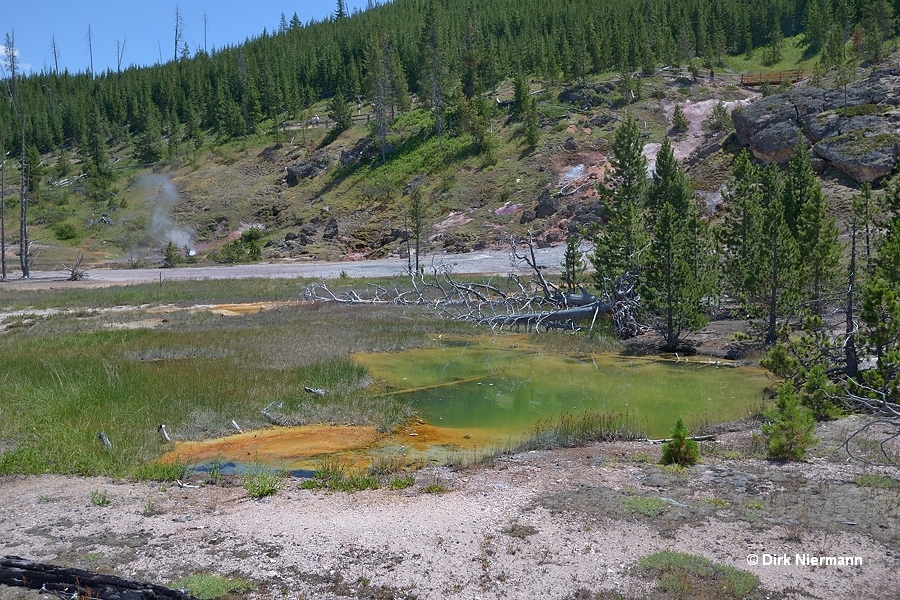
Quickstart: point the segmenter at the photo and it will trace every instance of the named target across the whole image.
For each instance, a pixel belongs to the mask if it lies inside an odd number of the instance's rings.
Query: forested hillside
[[[354,222],[360,239],[347,242],[342,252],[372,249],[375,223],[387,224],[394,241],[406,216],[394,200],[413,177],[451,168],[454,172],[428,184],[450,198],[431,207],[428,221],[499,196],[500,204],[513,202],[514,185],[526,196],[544,191],[550,179],[535,156],[590,126],[608,140],[625,108],[634,109],[649,137],[659,141],[669,126],[666,114],[640,100],[671,98],[676,88],[649,78],[661,70],[694,74],[676,85],[683,101],[711,99],[709,90],[695,86],[700,71],[796,67],[800,60],[822,75],[853,64],[874,64],[889,51],[900,1],[880,0],[733,0],[485,1],[397,0],[349,16],[340,0],[331,19],[305,24],[284,14],[278,31],[254,33],[241,45],[192,55],[187,47],[180,58],[161,65],[95,73],[43,72],[22,76],[11,32],[6,37],[7,70],[0,107],[0,145],[9,158],[4,164],[2,186],[8,244],[30,249],[27,227],[38,227],[44,240],[82,246],[94,258],[134,257],[134,248],[160,245],[149,229],[189,227],[201,241],[257,221],[275,230],[333,216],[331,198],[345,217],[361,206],[390,208],[388,215]],[[176,186],[150,184],[151,192],[135,187],[151,171],[179,179]],[[182,214],[159,216],[143,205],[150,200]],[[72,251],[47,248],[42,259],[52,264]],[[299,180],[289,167],[300,159],[302,186],[285,191]],[[727,88],[718,95],[735,101],[742,96]],[[115,222],[117,228],[98,233],[96,225]],[[315,176],[327,167],[331,171],[326,182]],[[27,203],[20,203],[20,185],[27,190]],[[455,171],[469,174],[466,187]]]
[[[103,159],[98,146],[144,136],[147,148],[142,157],[148,162],[161,157],[164,148],[152,148],[165,134],[198,144],[206,132],[229,138],[253,132],[265,118],[299,117],[304,107],[339,92],[349,99],[374,97],[372,52],[383,34],[398,75],[410,91],[426,97],[425,85],[436,48],[444,88],[459,86],[469,98],[517,72],[534,74],[548,81],[577,81],[602,72],[652,71],[662,65],[683,64],[697,56],[711,66],[722,65],[726,54],[771,53],[775,59],[785,38],[804,30],[809,42],[808,53],[826,49],[825,63],[836,60],[839,48],[854,34],[876,55],[882,51],[867,40],[891,35],[893,24],[884,14],[900,5],[882,0],[766,0],[754,3],[734,0],[654,0],[541,2],[532,0],[487,0],[476,2],[400,0],[358,13],[304,26],[297,19],[283,20],[281,31],[257,35],[242,45],[207,54],[188,55],[160,66],[129,68],[121,72],[89,73],[45,72],[21,78],[12,55],[7,92],[15,97],[0,105],[0,118],[11,153],[18,153],[17,134],[25,123],[25,144],[43,154],[61,148],[79,149],[95,162]]]

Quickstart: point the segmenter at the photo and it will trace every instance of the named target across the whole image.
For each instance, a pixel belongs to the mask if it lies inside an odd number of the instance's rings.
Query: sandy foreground
[[[613,590],[637,599],[658,594],[657,580],[636,567],[643,556],[666,549],[692,553],[758,574],[763,586],[757,598],[897,598],[900,583],[900,490],[859,486],[853,479],[865,470],[828,449],[805,462],[781,465],[739,456],[753,434],[750,427],[720,435],[717,442],[705,445],[704,463],[682,472],[655,465],[661,447],[650,443],[611,443],[576,449],[530,452],[499,459],[490,466],[455,470],[433,466],[417,472],[411,488],[348,493],[301,490],[295,478],[274,497],[252,501],[237,479],[193,489],[167,484],[56,476],[27,477],[11,476],[0,479],[0,553],[166,584],[183,575],[206,571],[248,579],[257,586],[250,596],[270,598],[562,598]],[[795,564],[797,555],[860,557],[860,566],[807,566]],[[651,517],[630,509],[625,498],[660,497],[665,505],[661,515]],[[111,503],[103,508],[90,503],[92,493],[106,494]],[[791,565],[763,564],[775,557],[789,556]],[[0,596],[13,597],[20,592],[0,587]],[[832,428],[832,447],[844,429]],[[427,493],[427,486],[439,486],[447,491]],[[880,470],[897,479],[897,470]],[[747,564],[752,554],[760,563]]]

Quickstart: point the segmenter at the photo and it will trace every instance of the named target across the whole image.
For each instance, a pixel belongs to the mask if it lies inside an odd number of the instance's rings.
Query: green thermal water
[[[628,413],[635,426],[653,437],[666,437],[679,416],[690,428],[708,422],[721,422],[745,417],[763,404],[764,388],[771,383],[765,371],[757,368],[717,366],[705,358],[653,359],[606,353],[577,358],[551,353],[529,345],[527,339],[511,336],[485,337],[466,340],[440,341],[436,347],[392,353],[360,354],[353,358],[367,367],[374,377],[385,382],[393,392],[406,393],[422,416],[434,425],[459,428],[484,428],[520,434],[538,421],[555,417],[560,414],[590,411]]]

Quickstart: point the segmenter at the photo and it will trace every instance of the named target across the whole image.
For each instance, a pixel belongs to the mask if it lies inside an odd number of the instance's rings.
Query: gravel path
[[[267,278],[311,278],[336,279],[343,272],[353,278],[398,276],[407,273],[406,259],[393,258],[361,261],[329,262],[318,262],[299,260],[286,260],[268,263],[234,265],[196,266],[167,269],[132,269],[86,268],[87,274],[84,280],[77,282],[66,282],[69,273],[65,271],[32,271],[30,280],[22,280],[19,271],[11,271],[5,286],[45,287],[51,285],[110,286],[180,280]],[[454,273],[477,274],[499,274],[528,272],[529,268],[511,263],[509,253],[505,251],[480,251],[470,253],[426,256],[424,265],[428,271],[434,266],[445,265],[450,267]],[[564,246],[536,249],[535,253],[539,264],[551,271],[558,271],[563,260]]]

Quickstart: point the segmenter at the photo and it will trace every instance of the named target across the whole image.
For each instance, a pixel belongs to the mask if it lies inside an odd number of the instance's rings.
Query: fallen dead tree
[[[621,285],[611,286],[613,292],[609,298],[598,297],[581,288],[581,293],[565,293],[544,276],[547,267],[536,262],[533,239],[510,238],[510,257],[512,266],[524,264],[531,270],[532,277],[522,277],[513,274],[486,283],[457,280],[450,265],[432,265],[431,274],[418,273],[411,276],[407,286],[390,289],[369,283],[365,289],[335,292],[324,281],[307,286],[302,293],[305,300],[313,302],[334,302],[350,304],[395,305],[415,305],[428,307],[447,318],[490,327],[495,330],[511,329],[541,332],[551,329],[578,330],[589,321],[592,330],[601,316],[610,315],[620,336],[631,337],[639,330],[633,281],[622,279]]]
[[[478,325],[486,325],[496,330],[510,328],[540,331],[550,329],[578,329],[581,323],[590,319],[593,326],[598,317],[611,311],[609,304],[595,297],[561,294],[545,281],[536,285],[515,275],[508,275],[505,282],[483,283],[457,281],[448,265],[440,265],[433,268],[431,275],[416,275],[411,277],[409,288],[390,290],[370,285],[367,290],[336,293],[324,282],[309,285],[304,290],[304,299],[314,302],[336,302],[350,304],[381,304],[425,306],[450,319],[469,322]],[[573,300],[578,304],[571,307],[568,300]]]
[[[871,418],[847,437],[842,446],[850,457],[871,466],[887,466],[896,467],[900,466],[900,405],[888,400],[888,391],[867,386],[858,382],[855,382],[845,390],[843,399],[853,411],[871,415]]]
[[[183,591],[108,575],[99,574],[79,569],[62,567],[28,560],[15,556],[5,556],[0,562],[0,584],[39,590],[43,593],[53,593],[64,598],[85,598],[105,600],[189,600],[193,598]]]

